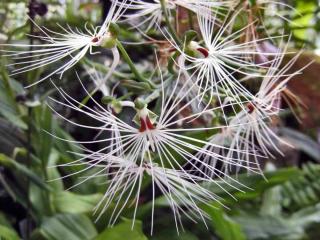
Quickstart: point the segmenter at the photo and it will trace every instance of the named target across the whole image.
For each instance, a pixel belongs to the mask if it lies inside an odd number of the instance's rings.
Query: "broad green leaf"
[[[0,239],[4,239],[2,238],[9,240],[13,240],[20,239],[18,235],[14,229],[12,227],[9,221],[7,220],[5,215],[1,212],[0,213]]]
[[[23,174],[27,177],[35,184],[41,188],[48,191],[51,190],[49,186],[33,172],[29,169],[23,165],[14,160],[3,154],[0,154],[0,165],[1,165],[8,168],[12,170],[15,170]]]
[[[154,235],[153,234],[150,238],[150,240],[169,240],[167,239],[174,240],[197,240],[200,239],[191,232],[186,230],[182,232],[179,232],[179,236],[176,229],[174,228],[168,229],[167,227],[162,230],[158,229],[156,229]]]
[[[54,149],[52,149],[52,150],[49,157],[48,166],[46,170],[47,174],[47,177],[48,185],[51,186],[54,191],[57,192],[63,191],[64,187],[63,180],[62,182],[61,176],[56,166],[60,158],[60,153]]]
[[[9,155],[11,155],[16,147],[23,147],[24,141],[25,141],[23,133],[20,129],[16,127],[8,121],[4,119],[0,118],[0,137],[1,135],[0,142],[0,152]]]
[[[320,227],[320,203],[319,203],[314,206],[304,208],[294,213],[291,217],[289,221],[289,223],[297,228],[304,228],[304,229],[308,227],[312,224],[317,223]]]
[[[5,108],[4,104],[0,102],[0,111],[1,115],[14,125],[17,127],[21,128],[21,129],[25,130],[27,129],[27,125],[16,113],[12,113],[12,112]]]
[[[281,214],[282,207],[281,202],[282,204],[282,185],[278,185],[268,189],[263,192],[262,199],[262,203],[260,209],[260,213],[263,215],[268,215],[277,216]],[[265,167],[268,171],[275,171],[276,169],[275,165],[271,163],[267,163]]]
[[[267,240],[271,239],[284,240],[296,240],[301,239],[302,236],[300,231],[293,227],[287,224],[287,220],[280,217],[267,216],[257,215],[252,215],[243,213],[243,214],[233,217],[233,220],[237,222],[240,226],[241,225],[246,235],[248,240],[263,240],[263,239]]]
[[[291,179],[298,177],[302,173],[296,168],[288,168],[284,169],[280,169],[276,171],[270,172],[264,172],[265,179],[261,176],[256,174],[252,175],[245,174],[241,174],[237,176],[231,176],[242,184],[247,187],[239,187],[245,192],[240,192],[240,191],[223,182],[220,183],[220,188],[213,184],[207,184],[203,186],[208,189],[214,193],[226,199],[230,199],[226,191],[234,195],[238,199],[248,199],[255,198],[261,195],[262,192],[272,187],[283,183]],[[235,182],[229,182],[232,186]]]
[[[292,129],[286,128],[281,128],[279,133],[291,144],[297,149],[304,152],[310,156],[315,160],[319,162],[320,162],[320,144],[315,141],[305,134],[302,133]]]
[[[130,220],[124,219],[123,222],[116,225],[114,227],[105,229],[104,231],[95,238],[95,240],[122,240],[126,239],[135,240],[147,240],[147,237],[143,234],[142,229],[142,222],[137,220],[135,220],[133,228],[132,227],[132,220]]]
[[[33,138],[34,142],[33,146],[36,150],[38,158],[42,161],[44,166],[47,167],[48,161],[49,161],[49,157],[53,144],[53,137],[48,133],[52,133],[53,128],[52,127],[52,116],[53,118],[51,111],[47,105],[43,103],[40,107],[33,108],[33,112],[36,124],[37,130],[34,135]]]
[[[0,225],[6,226],[7,227],[11,227],[10,223],[9,222],[6,218],[5,214],[2,212],[0,212]]]
[[[313,23],[312,22],[313,16],[312,12],[316,10],[317,6],[317,3],[312,1],[303,1],[299,2],[298,0],[296,7],[297,14],[297,17],[291,21],[291,27],[293,28],[297,27],[293,31],[294,36],[298,38],[298,39],[309,40],[310,35],[305,33],[309,30],[308,26]],[[303,13],[305,14],[300,14]]]
[[[58,192],[53,195],[53,203],[55,207],[58,212],[71,213],[86,213],[91,212],[101,199],[102,199],[103,195],[98,193],[97,194],[85,195],[76,194],[71,192],[65,191],[61,192]]]
[[[1,225],[0,226],[0,239],[3,240],[19,240],[20,238],[16,232],[12,229],[8,227]]]
[[[0,66],[0,93],[1,91],[0,98],[0,115],[1,115],[14,125],[22,129],[27,129],[27,125],[21,118],[19,110],[17,101],[15,99],[15,89],[17,88],[17,84],[15,81],[11,81],[11,80],[8,75],[6,69],[4,69],[2,64],[2,66]],[[14,85],[14,87],[12,83],[16,84]]]
[[[264,173],[265,179],[260,175],[256,175],[240,174],[237,176],[230,176],[235,179],[247,187],[239,187],[244,191],[242,192],[230,186],[234,184],[234,182],[220,182],[220,188],[216,184],[206,183],[203,186],[203,187],[223,198],[225,201],[229,201],[234,203],[234,199],[230,197],[229,193],[234,196],[239,200],[251,199],[259,197],[264,191],[272,187],[283,183],[291,179],[298,177],[302,173],[296,168],[289,168],[285,169],[280,169],[276,171],[272,172],[268,172]],[[155,205],[158,206],[166,207],[170,205],[164,196],[159,196],[155,201]],[[179,202],[179,199],[176,200]],[[228,179],[225,180],[228,181]]]
[[[97,236],[97,232],[91,220],[87,216],[80,214],[58,214],[53,217],[45,219],[45,220],[41,226],[40,231],[46,238],[48,240],[60,240],[64,239],[69,240],[91,240]]]
[[[223,210],[220,206],[211,207],[207,206],[206,205],[205,210],[209,215],[211,219],[213,230],[222,240],[245,240],[246,238],[244,233],[240,225],[230,218]]]
[[[281,186],[282,190],[282,205],[289,210],[293,211],[299,209],[316,204],[316,203],[320,202],[320,164],[313,164],[309,162],[303,165],[302,167],[300,176],[291,180],[287,182]]]
[[[53,205],[50,198],[51,198],[51,193],[46,192],[48,191],[43,191],[43,190],[33,183],[30,183],[29,190],[29,195],[30,201],[33,207],[41,219],[42,218],[46,216],[50,216],[53,212],[54,210]]]
[[[306,230],[310,228],[313,225],[319,227],[320,223],[320,204],[305,208],[298,211],[291,215],[286,214],[279,215],[281,214],[274,215],[269,213],[261,212],[261,214],[250,214],[242,212],[235,216],[232,216],[232,219],[242,226],[249,240],[273,239],[282,240],[300,240],[305,239],[306,234]]]
[[[55,135],[59,138],[64,139],[67,141],[58,140],[58,139],[53,142],[54,146],[59,152],[59,153],[62,158],[61,160],[63,160],[62,163],[67,163],[73,160],[74,160],[75,155],[70,153],[71,152],[79,152],[79,149],[75,143],[69,143],[73,141],[75,141],[74,140],[69,133],[68,133],[60,127],[57,123],[58,122],[53,122],[53,129],[55,129]],[[82,169],[82,167],[80,166],[69,166],[68,169],[73,169],[71,170],[78,171]]]

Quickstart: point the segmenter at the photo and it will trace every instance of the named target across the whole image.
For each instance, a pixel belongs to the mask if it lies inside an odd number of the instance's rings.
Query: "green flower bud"
[[[109,31],[112,35],[113,36],[116,38],[117,38],[120,32],[120,27],[115,23],[110,23],[109,27]]]
[[[120,30],[120,29],[118,25],[114,23],[110,23],[109,27],[108,32],[106,32],[102,39],[101,43],[101,47],[108,48],[108,49],[112,48],[116,46],[117,37],[118,37]]]
[[[101,42],[101,47],[105,48],[110,49],[116,46],[116,42],[117,38],[113,36],[112,35],[109,31],[107,34],[106,32],[106,36],[104,36]]]
[[[115,113],[119,114],[122,110],[123,107],[122,106],[121,102],[117,101],[119,100],[114,100],[111,105],[112,105],[112,107],[115,112]]]
[[[146,107],[147,104],[144,102],[145,101],[140,98],[138,98],[134,101],[135,107],[136,109],[141,110]]]

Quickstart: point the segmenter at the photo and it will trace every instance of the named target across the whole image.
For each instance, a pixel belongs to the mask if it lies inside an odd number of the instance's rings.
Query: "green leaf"
[[[320,203],[317,204],[317,205],[305,208],[302,209],[296,212],[292,215],[290,221],[289,219],[289,224],[293,225],[296,228],[304,228],[304,229],[315,223],[319,224],[320,222]]]
[[[0,239],[3,240],[19,240],[20,238],[16,232],[14,230],[2,225],[0,225]]]
[[[286,240],[296,240],[305,239],[306,234],[306,230],[313,225],[319,226],[320,220],[320,204],[316,204],[318,205],[302,209],[295,213],[290,216],[280,216],[257,214],[250,214],[242,212],[238,215],[231,218],[243,227],[245,232],[248,239],[253,240],[269,239]]]
[[[179,233],[179,236],[176,229],[175,228],[171,229],[165,228],[161,231],[159,233],[157,228],[157,233],[150,238],[150,240],[169,240],[167,239],[174,240],[198,240],[198,236],[197,238],[195,235],[188,231],[184,231]]]
[[[204,207],[206,212],[211,216],[213,229],[218,236],[223,240],[245,240],[246,238],[244,233],[242,230],[241,226],[229,217],[227,215],[220,206],[212,207],[208,206]]]
[[[10,223],[7,219],[5,215],[1,212],[0,213],[0,239],[2,240],[3,238],[9,240],[13,240],[20,239],[18,235],[12,227]]]
[[[35,184],[41,188],[45,190],[50,191],[51,189],[47,184],[43,182],[43,180],[39,178],[36,174],[29,169],[23,165],[14,160],[3,154],[0,154],[0,165],[1,165],[8,168],[12,170],[15,170],[21,173],[27,177]]]
[[[34,183],[30,183],[29,192],[29,198],[34,210],[36,211],[37,215],[41,218],[45,217],[43,216],[48,216],[52,214],[52,205],[49,199],[50,195],[48,195],[48,193],[44,191],[40,188],[35,185]]]
[[[142,221],[135,220],[133,229],[132,227],[132,220],[124,219],[123,222],[111,228],[108,228],[105,230],[94,239],[97,240],[122,240],[126,239],[135,240],[147,240],[147,237],[143,234],[142,229]]]
[[[103,195],[101,194],[81,195],[66,191],[62,191],[64,192],[59,192],[54,194],[53,197],[53,202],[55,207],[57,211],[67,213],[84,213],[91,212],[101,199],[102,199]]]
[[[290,23],[291,27],[293,28],[297,27],[299,28],[293,30],[293,35],[299,39],[308,40],[309,40],[311,34],[307,34],[308,28],[309,25],[312,24],[313,16],[312,12],[316,11],[317,7],[317,5],[316,1],[302,1],[300,2],[298,1],[296,6],[295,7],[297,13],[305,13],[303,14],[295,14],[297,15]],[[309,12],[309,14],[306,13]]]
[[[14,125],[22,129],[27,129],[27,124],[21,119],[19,111],[18,105],[15,99],[15,91],[14,91],[12,83],[15,83],[17,86],[17,83],[9,78],[9,77],[6,70],[2,65],[0,68],[0,93],[1,91],[0,98],[0,115],[1,115]]]
[[[136,94],[143,93],[145,94],[149,92],[152,92],[152,89],[149,84],[143,82],[139,82],[132,80],[125,80],[121,81],[122,86],[126,88],[130,91],[134,92]]]
[[[263,239],[267,240],[271,239],[284,240],[290,240],[301,239],[302,236],[300,231],[293,227],[287,224],[287,220],[280,217],[267,216],[257,215],[252,215],[244,213],[240,215],[232,218],[235,221],[241,225],[246,235],[248,240],[263,240]]]
[[[2,212],[0,212],[0,225],[2,225],[10,228],[11,226],[11,225],[7,219],[6,218],[5,214]]]
[[[40,231],[46,238],[48,240],[60,240],[64,239],[69,240],[92,240],[98,234],[91,220],[87,216],[80,214],[58,214],[51,218],[46,219],[41,226]]]
[[[298,177],[291,180],[287,182],[281,186],[282,190],[282,205],[288,210],[292,211],[306,207],[320,202],[320,164],[313,164],[309,162],[302,166],[301,173]]]
[[[11,111],[6,110],[6,109],[3,104],[3,103],[0,102],[0,111],[1,115],[14,125],[17,127],[22,128],[20,129],[26,130],[27,128],[27,124],[22,120],[21,119],[16,113],[12,113]]]
[[[25,141],[23,134],[23,132],[18,128],[5,119],[0,118],[0,137],[1,135],[0,142],[0,152],[8,155],[12,154],[15,148],[19,147],[23,147],[23,145]]]
[[[278,185],[264,191],[262,197],[262,201],[260,209],[260,213],[263,215],[279,216],[281,213],[282,207],[281,202],[282,204],[282,186],[284,185]],[[268,171],[275,171],[276,169],[275,165],[271,163],[267,163],[265,167]]]
[[[279,133],[290,143],[297,149],[304,152],[314,159],[320,162],[320,144],[315,141],[305,134],[302,133],[292,129],[286,128],[281,128]]]
[[[226,199],[227,200],[231,198],[226,192],[227,191],[238,199],[252,199],[257,197],[261,195],[265,190],[277,185],[281,184],[291,179],[297,178],[301,173],[298,168],[293,168],[280,169],[276,171],[268,172],[264,172],[265,180],[262,176],[255,174],[256,175],[241,174],[237,176],[230,176],[232,177],[247,187],[239,187],[245,192],[241,192],[224,182],[220,183],[221,187],[222,188],[218,188],[215,184],[207,184],[203,187],[205,187],[214,193]],[[234,182],[229,182],[230,185],[234,184]]]
[[[64,185],[59,172],[56,166],[58,161],[60,158],[60,153],[54,149],[52,149],[52,150],[49,157],[48,166],[46,170],[47,174],[48,185],[52,187],[52,188],[55,192],[59,192],[64,190]]]
[[[53,144],[53,137],[49,134],[47,133],[52,133],[52,116],[53,118],[51,111],[47,106],[46,104],[42,104],[42,105],[33,109],[33,112],[35,116],[35,120],[37,129],[34,136],[33,135],[34,141],[34,147],[36,150],[38,158],[43,162],[43,166],[47,167],[48,161],[49,161],[49,157]]]
[[[55,135],[59,138],[64,139],[67,141],[57,140],[53,141],[54,147],[58,150],[60,155],[63,159],[62,158],[63,162],[61,163],[68,163],[72,160],[74,160],[74,154],[70,153],[72,152],[77,152],[82,153],[79,151],[79,147],[76,143],[72,143],[70,142],[75,141],[70,134],[63,130],[57,123],[58,122],[53,122],[53,129],[55,129]],[[75,171],[78,171],[84,168],[80,166],[69,166],[68,169],[71,169]]]

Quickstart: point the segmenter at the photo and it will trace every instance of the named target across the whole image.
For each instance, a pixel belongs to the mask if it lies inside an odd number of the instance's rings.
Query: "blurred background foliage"
[[[302,76],[297,76],[290,84],[290,90],[302,100],[305,106],[296,110],[301,123],[290,112],[283,115],[280,130],[281,136],[296,147],[283,149],[285,155],[270,160],[264,165],[266,180],[258,176],[242,174],[236,177],[249,188],[243,192],[229,189],[237,201],[218,189],[212,188],[212,191],[223,195],[226,208],[217,205],[215,209],[203,206],[213,220],[207,222],[207,228],[202,224],[195,224],[185,220],[185,230],[177,234],[173,218],[166,203],[157,198],[156,204],[155,229],[154,234],[150,237],[150,202],[141,201],[140,209],[133,230],[131,219],[132,208],[127,210],[113,228],[108,228],[107,213],[97,222],[91,211],[104,194],[105,185],[98,181],[85,182],[74,188],[69,188],[81,181],[80,176],[62,177],[81,170],[80,166],[60,168],[54,166],[73,161],[74,157],[70,152],[79,151],[76,145],[52,138],[46,131],[62,138],[82,140],[95,135],[96,131],[81,132],[55,116],[46,104],[47,96],[55,94],[49,81],[28,89],[23,87],[39,78],[43,71],[49,71],[50,67],[13,77],[9,76],[6,64],[12,61],[1,55],[0,84],[0,239],[15,240],[19,239],[80,240],[94,239],[99,240],[146,240],[171,240],[180,239],[191,240],[204,239],[239,240],[278,239],[285,240],[320,239],[320,59],[320,11],[319,2],[315,0],[285,0],[284,3],[293,7],[278,7],[264,10],[273,13],[264,19],[270,34],[292,33],[290,40],[290,47],[299,49],[303,47],[304,52],[294,68],[299,69],[307,62],[315,60]],[[57,30],[57,24],[83,28],[85,21],[94,24],[101,22],[107,11],[108,1],[94,1],[64,0],[56,1],[44,0],[36,8],[36,20],[39,25]],[[27,18],[31,1],[6,0],[0,2],[0,43],[12,41],[29,41],[27,34],[33,31]],[[73,71],[68,71],[58,83],[79,99],[83,99],[85,95],[78,82]],[[128,46],[128,50],[143,69],[145,57],[152,51],[152,47]],[[87,59],[75,68],[84,82],[89,80],[83,69],[91,60]],[[88,120],[80,118],[72,112],[68,112],[64,109],[58,109],[63,115],[84,123]],[[123,29],[121,35],[133,41],[139,40],[139,36]],[[126,71],[128,66],[119,66]],[[272,17],[273,14],[281,17]]]

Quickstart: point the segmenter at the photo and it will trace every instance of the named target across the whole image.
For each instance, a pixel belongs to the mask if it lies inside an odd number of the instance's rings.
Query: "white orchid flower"
[[[244,105],[241,105],[242,99],[250,100],[254,97],[243,85],[234,74],[240,74],[247,78],[257,77],[261,77],[261,70],[266,69],[265,64],[259,64],[254,62],[254,56],[262,54],[268,56],[273,56],[277,54],[266,52],[262,53],[256,49],[257,44],[265,39],[254,40],[241,43],[238,42],[247,26],[230,34],[229,30],[238,14],[235,14],[218,28],[204,13],[198,14],[199,25],[203,42],[190,41],[182,46],[175,42],[168,32],[163,32],[176,50],[180,53],[179,59],[175,62],[189,79],[193,79],[200,87],[199,95],[202,100],[207,94],[210,98],[217,97],[221,106],[224,101],[218,97],[223,94],[225,98],[232,98],[236,104],[240,105],[244,109]],[[207,11],[207,14],[212,15],[212,13]]]
[[[168,96],[162,80],[161,89],[161,107],[158,116],[150,111],[145,104],[139,101],[135,103],[136,115],[131,123],[126,122],[92,98],[96,106],[92,108],[83,105],[59,88],[58,90],[66,102],[51,99],[56,103],[81,113],[101,123],[100,127],[79,124],[58,114],[68,122],[80,127],[99,130],[110,135],[104,139],[85,142],[95,144],[99,142],[107,145],[96,152],[85,149],[86,154],[79,154],[81,158],[72,163],[62,165],[86,165],[79,173],[81,173],[99,166],[107,166],[114,164],[114,158],[121,158],[125,167],[118,170],[119,184],[116,179],[110,186],[105,197],[106,204],[104,210],[109,206],[117,191],[120,190],[120,197],[115,197],[118,201],[117,205],[121,204],[119,199],[129,189],[129,196],[135,186],[141,186],[142,173],[147,172],[151,177],[154,184],[161,189],[174,213],[176,224],[179,225],[180,219],[180,211],[184,212],[175,201],[181,200],[184,206],[193,210],[188,217],[197,216],[202,220],[206,217],[199,213],[200,209],[196,205],[196,200],[202,202],[211,201],[218,198],[199,187],[196,183],[206,181],[227,192],[223,187],[223,183],[242,192],[242,184],[214,166],[208,164],[194,154],[201,151],[202,156],[209,156],[222,162],[226,161],[225,156],[201,147],[207,145],[228,150],[227,147],[211,143],[193,135],[198,132],[220,129],[222,127],[204,127],[184,128],[179,126],[191,121],[207,111],[214,111],[219,108],[208,109],[203,112],[182,117],[178,117],[182,111],[192,106],[194,100],[184,101],[192,89],[188,83],[178,89],[178,80]],[[231,157],[227,159],[228,165],[241,166],[239,160]],[[248,171],[258,172],[258,168],[252,167],[247,167]],[[187,164],[193,168],[192,172],[186,169]],[[111,215],[117,219],[120,212]],[[84,181],[93,178],[95,174],[88,177]],[[98,171],[96,175],[101,175],[102,171]],[[125,207],[121,205],[119,212]],[[208,168],[212,174],[208,175]],[[73,173],[64,177],[76,174]],[[192,187],[196,188],[191,191]]]
[[[145,25],[147,30],[160,25],[163,18],[163,11],[160,0],[153,0],[152,2],[143,0],[130,0],[126,5],[127,8],[133,10],[133,13],[126,14],[127,21],[133,21],[135,29]],[[168,15],[171,16],[171,10],[175,10],[178,7],[182,7],[190,11],[198,14],[202,14],[204,12],[211,11],[217,14],[223,9],[230,9],[234,5],[234,1],[224,0],[226,1],[220,0],[165,0],[165,5]],[[137,24],[135,22],[136,20]]]
[[[247,110],[243,110],[234,117],[232,121],[234,124],[238,123],[240,127],[237,130],[236,135],[247,140],[248,143],[245,149],[252,148],[251,146],[256,146],[255,148],[266,156],[274,157],[271,150],[274,150],[281,154],[283,154],[277,145],[277,142],[291,146],[290,144],[278,136],[270,125],[274,117],[277,117],[281,110],[281,98],[285,91],[288,83],[294,76],[301,74],[304,69],[310,65],[310,63],[295,72],[291,73],[289,71],[300,55],[299,53],[281,68],[281,63],[282,65],[284,54],[279,53],[280,57],[275,60],[271,66],[263,79],[259,90],[252,101],[253,102],[247,103]]]
[[[14,75],[26,72],[46,66],[55,63],[61,64],[51,72],[30,85],[31,86],[41,82],[49,78],[55,74],[60,74],[61,77],[64,72],[71,68],[83,58],[87,53],[94,54],[93,47],[102,46],[106,45],[107,47],[113,39],[113,33],[109,29],[111,24],[117,22],[123,13],[126,0],[118,6],[117,1],[113,1],[111,8],[102,26],[97,27],[92,30],[88,29],[85,25],[86,32],[83,32],[78,29],[74,30],[69,27],[65,28],[59,25],[61,32],[49,30],[48,28],[38,26],[34,21],[34,23],[44,36],[30,36],[32,37],[44,42],[45,43],[33,44],[2,44],[0,46],[20,48],[27,48],[27,50],[0,50],[3,52],[7,52],[6,56],[10,57],[14,60],[18,60],[18,62],[7,65],[18,67],[12,71],[11,75]],[[110,46],[114,57],[113,67],[119,63],[119,54],[117,48],[114,46]],[[69,59],[65,62],[61,63],[63,59]],[[51,36],[52,33],[55,36]]]

